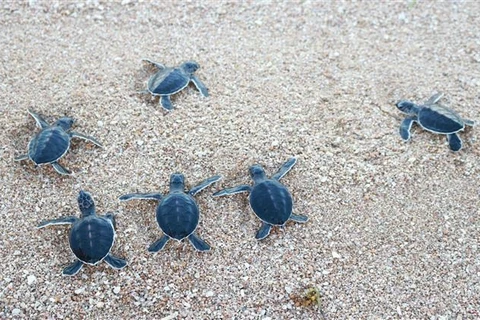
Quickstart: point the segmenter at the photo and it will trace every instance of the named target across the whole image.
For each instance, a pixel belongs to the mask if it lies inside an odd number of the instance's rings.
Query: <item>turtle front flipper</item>
[[[160,70],[162,70],[166,68],[166,66],[160,63],[158,63],[148,59],[142,59],[142,61],[147,62],[153,65],[159,69]]]
[[[14,161],[19,161],[28,160],[29,158],[28,154],[23,154],[25,155],[21,155],[14,158]]]
[[[158,193],[130,193],[132,194],[127,194],[120,197],[119,198],[120,201],[128,201],[136,199],[145,200],[154,200],[161,201],[162,197],[162,195]]]
[[[73,276],[79,272],[82,268],[84,263],[79,260],[76,260],[75,262],[63,269],[63,270],[62,274],[66,276]]]
[[[447,135],[447,139],[449,144],[450,149],[455,152],[461,150],[462,146],[462,141],[459,136],[455,133],[453,133]]]
[[[432,105],[438,102],[444,95],[444,93],[437,93],[433,95],[425,102],[425,105]]]
[[[39,114],[38,114],[29,109],[28,112],[35,120],[39,128],[44,129],[50,126],[49,125]]]
[[[411,137],[411,135],[410,131],[413,124],[418,119],[415,117],[410,117],[403,120],[400,126],[399,132],[401,137],[404,141],[408,141]]]
[[[199,80],[199,78],[194,75],[192,75],[191,78],[191,80],[199,91],[203,97],[208,97],[209,95],[207,87]]]
[[[51,225],[60,225],[71,224],[75,223],[78,219],[77,217],[73,216],[66,216],[68,217],[56,218],[58,219],[45,220],[41,222],[40,223],[37,227],[38,228],[42,228]]]
[[[261,240],[265,238],[270,234],[272,227],[272,225],[265,222],[263,222],[261,227],[257,232],[256,236],[254,237],[258,240]]]
[[[291,157],[293,158],[288,159],[277,172],[272,177],[272,179],[279,180],[289,172],[295,164],[296,164],[297,160],[295,157]]]
[[[173,110],[173,106],[170,99],[170,96],[166,95],[165,96],[161,96],[160,101],[160,105],[161,103],[162,107],[168,111],[169,111]]]
[[[213,195],[214,197],[218,196],[231,195],[243,192],[250,192],[251,190],[251,186],[247,185],[238,185],[240,186],[229,188],[227,188],[214,193]]]
[[[148,249],[148,251],[154,253],[159,251],[162,250],[170,239],[171,238],[166,235],[163,235],[162,237],[153,243],[152,243]]]
[[[188,236],[188,239],[193,246],[197,251],[208,251],[211,249],[210,245],[205,242],[205,241],[201,239],[194,233],[193,233]]]
[[[51,164],[53,167],[59,174],[64,175],[71,175],[72,173],[72,172],[62,166],[57,162],[55,161],[56,162],[52,162]]]
[[[193,196],[197,195],[196,194],[212,184],[220,180],[221,178],[221,176],[220,175],[216,175],[205,180],[198,185],[192,188],[188,193]]]
[[[105,262],[113,268],[116,269],[120,269],[124,268],[127,264],[126,260],[116,257],[111,254],[108,254],[104,259]]]
[[[308,221],[308,217],[307,217],[303,215],[301,215],[291,214],[290,218],[288,219],[299,223],[304,223]]]
[[[69,133],[70,137],[75,138],[73,137],[83,139],[89,141],[102,148],[103,148],[103,145],[98,141],[94,138],[90,136],[85,135],[81,133],[73,131],[72,131]]]

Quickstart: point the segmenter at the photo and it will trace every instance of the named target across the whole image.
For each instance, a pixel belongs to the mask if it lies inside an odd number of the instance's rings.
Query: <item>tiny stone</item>
[[[98,302],[96,306],[98,308],[103,308],[104,307],[104,303],[102,302]]]
[[[37,278],[33,275],[29,275],[27,278],[27,281],[28,285],[31,285],[37,282]]]
[[[18,250],[15,250],[14,253],[15,256],[17,256],[21,254],[22,253]]]
[[[292,288],[288,286],[287,287],[286,285],[285,290],[288,294],[291,294],[292,292]]]
[[[161,320],[171,320],[175,319],[178,315],[178,312],[175,312],[165,317],[160,319]]]
[[[116,288],[115,286],[113,290],[114,294],[119,294],[120,290],[120,287],[117,286]]]
[[[17,316],[21,314],[21,310],[17,308],[16,308],[12,310],[12,314],[13,316]]]
[[[341,255],[336,252],[337,251],[332,251],[332,254],[333,258],[337,258],[337,259],[341,258]]]
[[[214,292],[212,291],[207,291],[205,294],[206,297],[212,297],[214,294]]]
[[[73,292],[77,295],[78,295],[82,294],[85,290],[85,288],[81,288],[76,290]]]

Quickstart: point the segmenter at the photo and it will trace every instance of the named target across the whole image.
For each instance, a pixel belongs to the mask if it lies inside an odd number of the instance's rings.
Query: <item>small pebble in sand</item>
[[[32,285],[36,283],[37,281],[37,280],[36,276],[32,275],[30,275],[27,277],[27,281],[28,285]]]
[[[214,292],[210,290],[211,291],[207,291],[205,294],[206,297],[212,297],[214,294]]]
[[[77,295],[79,295],[85,292],[85,288],[81,288],[76,290],[73,292]]]
[[[21,310],[17,308],[16,308],[12,310],[12,314],[13,316],[17,316],[21,314]]]
[[[119,294],[120,292],[120,287],[116,286],[118,287],[114,287],[113,292],[115,294]]]

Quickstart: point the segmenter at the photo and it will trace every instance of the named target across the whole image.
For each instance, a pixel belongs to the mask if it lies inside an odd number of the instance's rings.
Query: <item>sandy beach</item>
[[[464,149],[456,153],[450,151],[445,136],[433,134],[414,124],[410,142],[401,141],[398,128],[405,116],[394,105],[402,98],[421,104],[438,91],[446,94],[441,102],[467,119],[480,121],[480,3],[459,1],[332,2],[314,1],[257,2],[191,1],[156,3],[131,1],[70,3],[32,0],[0,3],[0,116],[1,134],[0,319],[480,319],[479,129],[475,126],[460,133]],[[224,178],[196,195],[201,214],[197,234],[212,246],[211,252],[196,252],[189,242],[169,242],[164,250],[152,255],[146,248],[163,234],[155,221],[155,201],[120,202],[117,197],[131,192],[169,192],[169,176],[176,171],[185,174],[187,190],[214,174]],[[98,214],[116,213],[116,240],[111,253],[128,260],[128,267],[116,271],[103,262],[96,266],[86,266],[74,277],[62,277],[62,269],[75,260],[68,244],[69,226],[36,227],[42,220],[74,215],[80,216],[76,197],[81,189],[92,193]],[[247,168],[260,163],[270,177],[289,158],[295,156],[299,161],[281,181],[294,197],[294,213],[309,216],[307,224],[289,222],[282,228],[275,227],[268,238],[258,242],[254,237],[261,224],[250,208],[247,193],[215,198],[211,194],[223,188],[252,183]],[[36,167],[32,161],[14,162],[15,157],[26,153],[28,143],[39,130],[27,110],[32,109],[51,123],[66,115],[75,119],[73,130],[96,137],[105,148],[74,138],[69,152],[59,162],[75,174],[61,177],[50,165]],[[166,112],[152,95],[139,94],[155,70],[141,59],[147,58],[172,67],[193,59],[201,66],[196,74],[209,89],[209,97],[202,97],[193,84],[171,98],[175,110]],[[318,289],[319,301],[307,300],[304,293],[310,288]]]

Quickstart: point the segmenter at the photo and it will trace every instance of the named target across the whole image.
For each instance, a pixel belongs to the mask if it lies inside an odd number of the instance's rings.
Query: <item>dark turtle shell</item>
[[[58,126],[53,126],[44,129],[33,138],[29,144],[28,157],[37,164],[41,164],[50,163],[56,161],[66,153],[70,146],[70,136],[66,133],[64,129]]]
[[[290,217],[292,213],[293,205],[292,197],[287,188],[277,181],[269,179],[254,185],[249,196],[250,205],[257,216],[263,221],[273,225],[284,225],[285,223]]]
[[[91,215],[83,218],[74,223],[71,229],[69,238],[70,242],[70,246],[73,252],[78,259],[85,263],[93,265],[103,260],[109,253],[114,243],[115,233],[112,223],[108,218]]]
[[[179,192],[177,193],[172,193],[168,195],[161,201],[156,210],[156,218],[159,226],[165,234],[174,239],[181,240],[185,238],[195,231],[199,222],[199,209],[193,197],[184,193]]]
[[[422,127],[428,130],[432,131],[436,133],[447,134],[454,133],[464,129],[465,125],[463,119],[454,111],[446,107],[439,104],[434,104],[432,105],[426,106],[420,109],[418,113],[418,121]]]
[[[181,90],[187,86],[190,80],[189,76],[179,68],[168,68],[159,71],[149,79],[148,84],[148,89],[152,94],[157,95],[170,95],[175,93]]]

